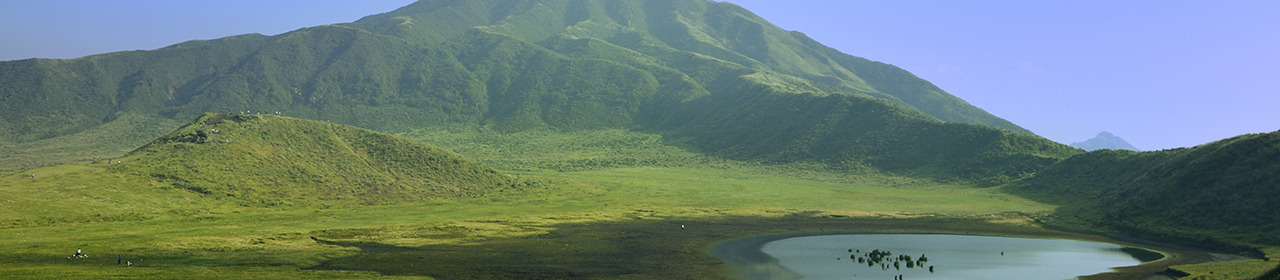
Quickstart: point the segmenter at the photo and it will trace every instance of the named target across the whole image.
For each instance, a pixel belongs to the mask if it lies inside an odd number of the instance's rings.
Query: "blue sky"
[[[732,0],[784,29],[800,31],[822,43],[849,54],[896,65],[993,114],[1009,120],[1053,141],[1068,143],[1086,140],[1101,131],[1109,131],[1141,149],[1150,150],[1193,146],[1241,134],[1280,131],[1280,29],[1280,1],[898,1],[810,0],[804,1]],[[43,58],[73,58],[97,53],[156,48],[192,39],[210,39],[246,33],[273,35],[308,26],[353,21],[363,16],[389,11],[412,2],[407,0],[338,1],[334,0],[286,1],[264,0],[182,1],[152,0],[90,1],[45,0],[41,1],[0,1],[0,60]]]

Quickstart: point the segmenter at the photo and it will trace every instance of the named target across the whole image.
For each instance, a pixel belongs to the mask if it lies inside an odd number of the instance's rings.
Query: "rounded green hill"
[[[374,204],[468,195],[494,187],[512,185],[512,180],[488,167],[439,148],[400,137],[343,125],[270,115],[208,113],[193,122],[130,153],[121,159],[124,163],[111,166],[111,170],[151,177],[174,186],[210,196],[239,199],[251,204],[271,205],[309,201],[348,201]]]

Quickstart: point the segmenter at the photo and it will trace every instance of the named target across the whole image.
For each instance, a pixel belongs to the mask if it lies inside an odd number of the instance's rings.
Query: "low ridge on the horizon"
[[[1108,132],[1104,131],[1097,134],[1094,138],[1081,142],[1075,142],[1070,144],[1070,146],[1083,149],[1087,151],[1093,151],[1101,149],[1126,150],[1137,151],[1142,151],[1124,140]]]

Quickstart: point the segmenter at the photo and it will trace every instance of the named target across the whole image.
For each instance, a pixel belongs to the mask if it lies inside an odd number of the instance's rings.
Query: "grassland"
[[[517,193],[495,190],[478,196],[376,206],[294,207],[245,207],[232,202],[204,198],[190,191],[156,187],[128,176],[111,176],[104,163],[51,167],[34,170],[35,180],[18,173],[0,177],[0,191],[11,194],[2,207],[4,222],[0,275],[10,278],[247,278],[347,278],[386,277],[378,272],[400,277],[443,276],[466,278],[724,278],[726,269],[700,251],[714,240],[751,234],[827,230],[946,232],[1071,237],[1067,234],[1037,227],[1029,220],[1054,208],[992,190],[950,186],[892,177],[865,177],[826,181],[795,178],[750,167],[692,168],[636,167],[569,172],[547,171],[514,172],[517,176],[555,182],[554,187]],[[77,248],[85,249],[91,258],[66,259]],[[117,255],[136,264],[130,268],[114,264]],[[691,230],[678,231],[679,224],[687,224]]]
[[[379,278],[511,278],[712,279],[732,277],[731,269],[703,252],[718,240],[758,234],[828,231],[892,232],[938,232],[1108,240],[1094,235],[1045,229],[1035,222],[1057,208],[996,190],[864,170],[837,170],[816,164],[768,165],[706,157],[666,142],[661,136],[626,130],[559,131],[535,130],[503,134],[468,128],[410,132],[403,134],[475,158],[478,163],[500,167],[510,182],[535,182],[521,187],[477,188],[463,195],[424,196],[407,201],[388,198],[381,203],[252,203],[182,187],[170,179],[205,174],[210,178],[284,171],[231,163],[210,163],[188,175],[172,168],[190,159],[179,154],[204,149],[245,150],[249,153],[217,152],[238,162],[272,162],[281,146],[267,140],[312,141],[305,137],[288,136],[293,129],[343,130],[328,124],[309,125],[290,118],[267,117],[217,126],[226,142],[205,147],[189,143],[160,141],[125,158],[39,168],[0,176],[0,237],[0,278],[184,279]],[[1150,274],[1168,266],[1206,261],[1205,254],[1169,249],[1179,257],[1097,279]],[[303,150],[282,152],[312,157],[304,167],[317,170],[332,162],[369,161],[354,154]],[[1188,272],[1233,270],[1255,275],[1271,263],[1245,262],[1187,265]],[[284,185],[238,186],[262,195],[288,194],[272,188],[307,188],[295,182]],[[381,137],[346,137],[343,131],[314,141],[389,141]],[[194,132],[181,129],[161,139],[177,139]],[[67,259],[77,249],[83,249],[90,258]],[[115,264],[116,256],[135,264],[131,267]],[[153,176],[163,169],[173,176]],[[323,145],[361,145],[338,142]]]
[[[1202,279],[1206,280],[1215,279],[1227,280],[1242,279],[1254,279],[1270,270],[1274,270],[1280,267],[1280,248],[1270,248],[1264,251],[1269,258],[1263,259],[1255,259],[1241,260],[1229,262],[1219,262],[1196,264],[1192,264],[1172,266],[1171,268],[1188,274],[1184,279]],[[1272,272],[1272,278],[1258,278],[1261,279],[1274,279],[1276,274]]]
[[[185,190],[152,186],[150,182],[111,173],[100,163],[50,167],[33,170],[35,180],[18,173],[0,177],[0,189],[9,195],[0,211],[6,219],[0,234],[8,237],[0,245],[5,253],[0,274],[12,277],[128,278],[135,277],[186,278],[290,278],[365,277],[377,274],[298,269],[320,265],[324,260],[356,254],[355,248],[318,244],[310,236],[332,241],[369,242],[401,246],[445,245],[456,246],[509,238],[544,235],[558,227],[629,221],[717,220],[732,217],[781,217],[791,215],[826,215],[876,217],[904,217],[918,214],[972,216],[1010,212],[1039,213],[1052,207],[985,190],[956,190],[942,196],[934,187],[892,188],[881,184],[831,183],[760,174],[731,169],[631,168],[573,172],[522,172],[517,175],[555,181],[559,187],[515,193],[493,191],[474,198],[456,198],[381,206],[313,207],[244,207],[230,201],[210,199]],[[131,268],[116,266],[113,258],[119,254],[136,264]],[[65,259],[79,247],[92,256],[86,259]],[[965,204],[981,207],[959,207]]]

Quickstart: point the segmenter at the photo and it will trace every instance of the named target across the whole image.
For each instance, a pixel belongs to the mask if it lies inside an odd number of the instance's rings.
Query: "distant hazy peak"
[[[1087,151],[1092,151],[1100,149],[1109,149],[1124,150],[1141,151],[1139,149],[1126,142],[1126,141],[1108,132],[1104,131],[1097,134],[1094,138],[1081,142],[1076,142],[1069,144],[1071,146],[1083,149]]]

